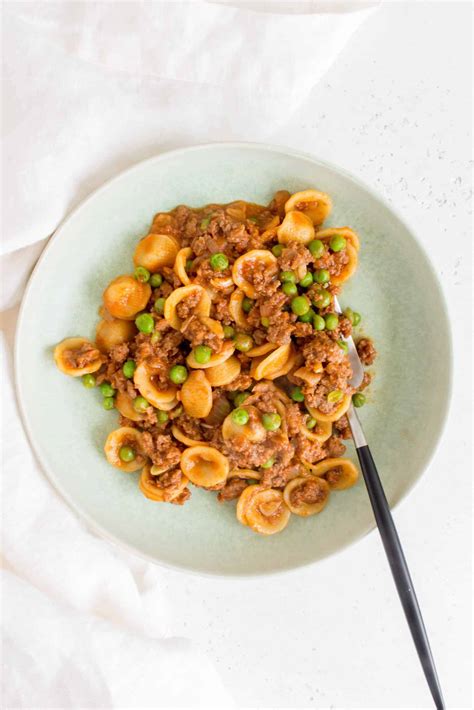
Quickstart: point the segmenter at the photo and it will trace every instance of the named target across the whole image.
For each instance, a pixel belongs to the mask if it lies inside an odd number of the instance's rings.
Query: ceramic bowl
[[[154,213],[182,204],[193,206],[237,199],[266,203],[277,189],[299,190],[313,186],[330,194],[335,205],[327,225],[352,226],[361,238],[360,267],[339,299],[363,315],[359,332],[372,336],[379,354],[367,405],[359,412],[391,506],[406,494],[428,465],[440,436],[449,398],[451,365],[449,328],[441,291],[431,265],[413,233],[375,193],[341,169],[287,149],[249,144],[212,144],[165,153],[140,163],[111,180],[82,203],[60,226],[41,257],[25,293],[17,330],[16,367],[18,395],[27,432],[45,473],[67,502],[96,532],[154,562],[196,572],[223,575],[260,575],[308,565],[337,551],[370,531],[375,524],[362,479],[349,491],[334,492],[323,514],[304,519],[293,516],[286,530],[274,536],[263,538],[235,521],[235,503],[218,504],[215,495],[193,488],[191,499],[182,507],[153,503],[139,493],[136,474],[123,474],[106,463],[102,447],[108,433],[117,426],[117,414],[102,409],[99,392],[85,389],[78,380],[61,375],[52,359],[53,346],[67,335],[94,336],[103,289],[114,276],[131,270],[134,244],[146,232]]]

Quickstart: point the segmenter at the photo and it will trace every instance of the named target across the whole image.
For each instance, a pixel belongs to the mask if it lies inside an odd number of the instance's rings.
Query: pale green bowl
[[[51,359],[54,345],[68,335],[94,336],[103,288],[112,277],[131,270],[134,244],[145,233],[153,215],[181,203],[193,206],[237,199],[266,203],[277,189],[299,190],[313,186],[331,194],[335,206],[328,224],[353,227],[361,237],[360,268],[339,299],[363,314],[362,331],[373,337],[379,352],[375,380],[361,418],[391,505],[401,500],[426,468],[441,434],[449,398],[451,370],[450,337],[445,307],[439,285],[428,260],[413,234],[379,197],[343,170],[286,149],[249,144],[214,144],[165,153],[132,167],[100,188],[65,220],[47,246],[30,280],[21,308],[16,341],[17,388],[26,430],[48,478],[74,510],[82,516],[96,532],[157,563],[199,572],[223,575],[254,575],[286,570],[314,562],[346,546],[372,529],[374,522],[363,481],[349,491],[333,493],[324,513],[304,520],[293,515],[285,531],[269,538],[259,536],[235,521],[235,503],[218,505],[214,494],[193,488],[191,500],[182,507],[154,503],[142,497],[137,488],[138,474],[122,474],[106,463],[102,449],[107,433],[118,425],[116,413],[102,410],[99,392],[84,389],[79,381],[61,375]]]

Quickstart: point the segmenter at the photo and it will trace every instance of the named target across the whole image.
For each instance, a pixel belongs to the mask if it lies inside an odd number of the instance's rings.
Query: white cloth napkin
[[[2,472],[4,568],[2,625],[5,643],[2,661],[5,707],[228,707],[232,702],[208,659],[187,640],[171,639],[174,615],[183,613],[163,589],[161,569],[124,554],[88,532],[53,491],[41,473],[23,433],[13,392],[12,345],[18,305],[26,279],[46,240],[70,209],[103,181],[125,167],[169,147],[190,143],[239,138],[257,140],[271,137],[272,127],[288,125],[288,140],[291,144],[291,118],[308,92],[322,76],[370,10],[355,5],[330,7],[315,2],[222,4],[197,2],[137,2],[3,3],[4,81],[3,165],[2,340],[3,468]]]

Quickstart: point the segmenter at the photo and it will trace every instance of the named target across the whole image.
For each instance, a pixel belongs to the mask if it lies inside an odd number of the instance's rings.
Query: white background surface
[[[364,24],[308,100],[296,109],[291,129],[274,130],[267,123],[258,134],[230,130],[227,139],[250,139],[290,145],[347,167],[386,197],[410,224],[429,253],[442,282],[452,318],[455,353],[455,375],[452,410],[437,455],[420,483],[394,513],[425,619],[448,707],[470,707],[471,484],[468,373],[470,369],[470,272],[469,255],[471,195],[470,186],[470,7],[468,3],[386,3]],[[166,572],[167,591],[183,612],[174,622],[174,632],[192,637],[209,653],[237,701],[244,706],[385,708],[432,707],[378,536],[373,533],[359,544],[308,570],[261,581],[227,581],[197,578]],[[430,352],[420,367],[429,367]]]
[[[452,318],[455,349],[455,375],[452,410],[438,453],[422,481],[394,513],[427,625],[448,707],[470,707],[470,557],[471,474],[469,413],[470,327],[472,320],[468,307],[470,292],[469,253],[472,197],[470,189],[470,45],[470,3],[386,3],[368,19],[309,97],[294,105],[293,116],[282,121],[275,101],[254,105],[253,97],[223,106],[212,86],[187,86],[173,94],[174,107],[171,112],[166,81],[158,87],[154,99],[160,103],[156,141],[140,140],[139,117],[135,116],[136,144],[122,139],[119,120],[100,148],[92,135],[83,139],[99,152],[90,159],[100,167],[69,199],[73,204],[118,170],[164,149],[213,140],[251,140],[292,146],[347,168],[385,196],[415,230],[429,254],[442,281]],[[165,635],[190,637],[210,658],[239,706],[287,707],[384,708],[431,707],[430,699],[377,535],[373,534],[354,547],[308,570],[256,582],[199,578],[159,569],[160,594],[147,602],[161,607]],[[191,130],[188,113],[197,99],[209,101],[209,111],[195,111]],[[91,103],[90,112],[111,109],[104,98],[104,105]],[[184,120],[167,121],[181,107]],[[264,109],[259,127],[254,115],[263,105]],[[107,156],[111,154],[117,157],[108,173]],[[429,367],[430,352],[419,367]],[[149,113],[157,109],[150,100]]]

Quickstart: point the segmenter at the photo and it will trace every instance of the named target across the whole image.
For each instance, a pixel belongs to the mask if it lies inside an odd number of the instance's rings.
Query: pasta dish
[[[357,482],[358,470],[345,453],[343,440],[351,437],[346,413],[350,405],[363,406],[370,375],[367,371],[358,392],[350,386],[351,371],[346,340],[362,318],[350,308],[338,315],[333,303],[342,286],[356,271],[360,246],[357,234],[348,227],[321,227],[332,209],[329,195],[310,189],[293,194],[278,190],[267,207],[239,200],[226,205],[210,204],[198,209],[183,206],[155,215],[148,234],[138,241],[133,257],[134,269],[113,279],[105,288],[94,342],[84,337],[68,337],[56,346],[53,357],[61,372],[82,379],[83,386],[100,390],[103,407],[119,414],[119,427],[109,434],[105,443],[106,460],[125,474],[140,471],[138,488],[149,500],[183,505],[191,495],[190,484],[216,493],[219,501],[237,500],[237,520],[260,534],[272,534],[283,530],[293,514],[304,517],[320,513],[328,502],[331,492],[347,489]],[[370,339],[361,337],[356,344],[362,363],[371,366],[376,354]]]

